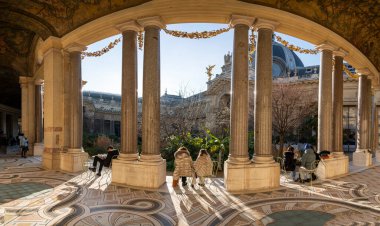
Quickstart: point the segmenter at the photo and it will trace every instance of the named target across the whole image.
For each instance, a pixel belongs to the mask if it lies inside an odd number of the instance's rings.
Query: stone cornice
[[[50,37],[46,39],[43,43],[41,48],[41,52],[44,54],[49,50],[53,48],[56,49],[62,49],[62,46],[61,39],[56,37],[50,36]]]
[[[155,26],[161,29],[165,28],[166,26],[166,25],[160,16],[153,16],[155,17],[150,17],[142,18],[137,20],[138,24],[140,24],[142,27]]]
[[[120,32],[129,31],[133,31],[138,32],[143,31],[143,27],[134,20],[129,20],[131,21],[127,21],[127,22],[115,25],[115,26]]]
[[[274,31],[277,26],[281,24],[280,23],[276,21],[269,20],[260,18],[258,18],[254,25],[255,29],[257,29],[257,30],[262,28],[266,29],[270,29],[270,30]]]
[[[244,25],[248,25],[246,26],[250,27],[252,26],[255,19],[254,17],[250,17],[241,15],[232,15],[231,18],[230,23],[232,27],[236,27],[235,26],[240,24]]]

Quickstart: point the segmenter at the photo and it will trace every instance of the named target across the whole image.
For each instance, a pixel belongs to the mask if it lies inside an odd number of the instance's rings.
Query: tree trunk
[[[219,149],[218,160],[218,170],[221,171],[222,169],[222,157],[223,153],[222,149]]]
[[[284,139],[285,135],[281,133],[279,136],[279,146],[278,157],[282,157],[283,155]]]

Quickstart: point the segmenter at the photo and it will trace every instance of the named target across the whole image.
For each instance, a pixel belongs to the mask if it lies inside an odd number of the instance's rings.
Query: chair
[[[91,171],[89,171],[89,169],[92,165],[93,159],[90,157],[86,157],[88,158],[82,159],[83,161],[81,176],[81,179],[84,179],[89,180],[92,176]],[[82,177],[83,175],[84,177],[84,178]]]
[[[314,160],[316,161],[313,161],[312,165],[312,169],[304,169],[303,172],[307,173],[310,177],[310,186],[312,186],[312,180],[313,182],[312,176],[315,172],[319,163],[319,160]]]
[[[280,173],[284,175],[286,180],[286,181],[290,181],[289,175],[291,171],[287,171],[285,165],[285,159],[280,157],[276,157],[276,163],[277,161],[280,165]]]
[[[107,180],[111,177],[112,167],[112,163],[113,159],[117,159],[118,155],[114,155],[111,160],[109,167],[104,166],[104,168],[108,168],[106,169],[105,170],[105,175],[107,175]]]
[[[218,168],[218,161],[212,161],[213,166],[212,171],[212,177],[216,177],[217,176]]]

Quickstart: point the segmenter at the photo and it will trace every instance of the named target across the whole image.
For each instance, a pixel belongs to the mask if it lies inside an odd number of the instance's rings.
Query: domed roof
[[[300,58],[291,50],[280,43],[273,41],[272,44],[273,58],[273,62],[272,71],[273,77],[281,77],[294,76],[298,70],[298,69],[303,68],[304,68],[304,65]],[[253,68],[255,66],[253,60],[252,64]],[[253,55],[254,60],[254,56],[255,52]]]

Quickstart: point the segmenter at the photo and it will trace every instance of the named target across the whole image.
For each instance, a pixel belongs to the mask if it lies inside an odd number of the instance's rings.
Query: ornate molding
[[[139,32],[144,30],[143,27],[134,20],[131,20],[124,23],[121,23],[114,26],[121,32],[128,31],[132,31]]]
[[[342,58],[346,57],[349,53],[345,50],[341,48],[338,49],[334,51],[333,50],[333,55],[336,56],[342,57]]]
[[[337,46],[336,46],[330,42],[328,41],[326,41],[316,46],[316,50],[317,49],[320,51],[327,50],[332,51],[336,51],[338,49]]]
[[[87,48],[87,47],[78,43],[72,43],[68,45],[65,48],[66,51],[71,53],[72,52],[81,52],[86,50]]]

